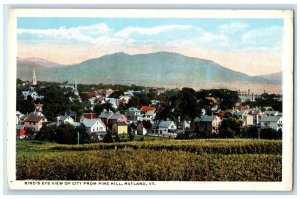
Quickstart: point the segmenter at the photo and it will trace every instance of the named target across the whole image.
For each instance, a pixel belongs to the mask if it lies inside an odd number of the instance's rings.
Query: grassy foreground
[[[51,180],[124,180],[179,181],[281,181],[282,160],[281,155],[281,141],[234,139],[232,140],[163,140],[106,144],[102,143],[85,145],[61,145],[53,143],[46,143],[34,141],[17,141],[17,177],[19,180],[28,179]]]

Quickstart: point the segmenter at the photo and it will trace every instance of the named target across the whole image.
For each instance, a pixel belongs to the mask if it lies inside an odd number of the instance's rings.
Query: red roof
[[[216,98],[212,97],[206,97],[206,99],[212,102],[216,103],[217,102]]]
[[[96,113],[84,113],[83,116],[84,118],[91,119],[97,118],[97,117]]]
[[[253,115],[257,115],[260,114],[260,110],[254,110],[249,113],[249,114]]]
[[[146,106],[142,106],[142,108],[140,110],[141,113],[145,113],[146,112],[155,110],[155,107]]]
[[[127,101],[125,99],[121,99],[117,101],[120,103],[123,103]]]
[[[36,108],[42,108],[43,106],[43,104],[34,104]]]
[[[226,112],[224,111],[219,111],[221,112],[217,112],[216,115],[222,118],[223,118]]]
[[[243,105],[239,106],[234,107],[239,110],[245,110],[249,109],[249,106],[248,105],[242,106]]]

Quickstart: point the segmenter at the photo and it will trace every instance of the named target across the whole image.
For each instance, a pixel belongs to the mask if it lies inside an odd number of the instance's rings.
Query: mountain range
[[[260,77],[273,81],[271,82],[276,82],[281,83],[282,81],[282,72],[277,72],[279,73],[274,73],[263,75],[257,76]]]
[[[63,65],[38,58],[17,59],[17,77],[24,80],[30,80],[33,66],[35,68],[38,81],[76,81],[80,83],[100,83],[127,84],[129,85],[134,84],[148,86],[155,86],[176,87],[202,85],[204,88],[214,84],[221,85],[229,85],[238,83],[253,84],[280,84],[281,80],[279,75],[250,76],[246,74],[228,69],[210,60],[203,59],[185,56],[177,53],[167,52],[157,52],[155,53],[131,55],[124,53],[118,53],[105,55],[97,58],[87,60],[77,64],[69,65]]]

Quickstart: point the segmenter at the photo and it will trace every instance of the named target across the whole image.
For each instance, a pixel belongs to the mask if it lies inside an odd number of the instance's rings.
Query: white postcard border
[[[292,11],[286,10],[199,10],[195,9],[183,10],[169,9],[167,10],[161,9],[87,9],[13,9],[9,11],[8,34],[8,55],[7,78],[9,81],[7,91],[7,130],[7,153],[8,185],[11,190],[220,190],[229,191],[240,190],[263,191],[290,191],[292,187],[293,167],[293,15]],[[16,139],[15,134],[10,132],[15,132],[15,119],[16,105],[16,95],[15,91],[16,85],[16,70],[17,40],[16,27],[17,17],[21,16],[51,17],[55,16],[72,17],[119,17],[138,18],[142,17],[157,18],[170,18],[174,17],[179,18],[250,18],[271,18],[284,18],[284,31],[283,76],[283,117],[285,122],[283,124],[283,132],[290,132],[283,134],[282,178],[282,182],[185,182],[167,181],[169,182],[154,181],[155,185],[145,186],[133,185],[127,186],[121,185],[98,186],[86,185],[72,185],[72,181],[58,181],[64,184],[56,186],[55,181],[24,181],[16,180]],[[25,182],[51,182],[47,187],[38,185],[25,185]],[[112,181],[107,182],[112,184]]]

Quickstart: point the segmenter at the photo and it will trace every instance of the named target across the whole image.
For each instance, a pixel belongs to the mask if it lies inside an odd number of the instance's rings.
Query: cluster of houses
[[[171,120],[155,121],[156,110],[155,107],[149,106],[143,106],[139,109],[135,107],[129,108],[123,115],[118,112],[114,113],[109,111],[105,111],[98,115],[94,113],[84,113],[77,123],[74,118],[66,113],[65,115],[60,115],[56,117],[56,122],[49,123],[58,126],[62,124],[70,124],[74,126],[84,125],[88,133],[97,135],[100,141],[104,136],[109,130],[113,134],[127,134],[131,132],[137,135],[144,135],[166,137],[171,138],[175,138],[179,133],[183,133],[187,129],[197,132],[204,132],[208,134],[218,134],[221,123],[226,113],[221,111],[218,112],[214,115],[201,115],[190,121],[184,121],[180,128]],[[259,110],[251,109],[243,110],[235,109],[230,111],[232,115],[236,115],[243,122],[243,126],[259,125],[262,128],[271,128],[277,131],[282,129],[282,115],[277,111],[270,111],[268,110],[263,112]],[[20,139],[26,138],[26,130],[31,129],[37,133],[42,127],[44,122],[48,122],[47,118],[39,111],[37,110],[27,115],[25,115],[17,111],[17,138]]]
[[[70,88],[78,96],[80,96],[80,101],[87,102],[92,106],[89,109],[90,113],[84,113],[80,118],[76,118],[77,114],[71,111],[67,112],[63,115],[58,115],[55,121],[49,122],[42,112],[43,104],[35,104],[35,111],[28,114],[24,114],[17,111],[16,116],[16,121],[17,139],[23,139],[27,137],[26,131],[30,129],[36,132],[40,131],[44,123],[58,126],[62,124],[69,124],[75,126],[84,125],[87,132],[98,136],[99,140],[103,139],[104,135],[109,132],[113,134],[124,134],[133,133],[137,135],[146,135],[173,138],[187,129],[196,132],[204,132],[207,134],[218,134],[220,129],[221,122],[228,113],[235,116],[243,122],[243,126],[248,126],[255,125],[264,128],[271,128],[277,131],[282,130],[282,114],[277,111],[273,111],[271,107],[266,107],[262,110],[242,105],[245,100],[254,100],[253,95],[241,95],[240,100],[231,111],[223,111],[218,108],[218,99],[213,97],[206,97],[211,103],[211,109],[212,115],[207,115],[204,109],[198,117],[188,121],[181,121],[179,125],[170,120],[156,121],[156,105],[160,102],[156,100],[152,100],[150,105],[145,105],[140,108],[134,107],[129,107],[123,115],[119,112],[104,111],[99,115],[93,112],[93,108],[95,104],[109,103],[112,107],[116,109],[120,106],[126,104],[134,95],[144,91],[135,91],[129,90],[117,99],[109,97],[115,90],[109,89],[105,90],[103,89],[91,92],[84,92],[79,94],[77,90],[77,83],[72,84],[66,83],[58,87],[65,88]],[[25,99],[30,96],[34,99],[43,98],[43,96],[39,96],[35,90],[22,92]],[[157,90],[161,93],[165,91],[162,89]]]
[[[37,110],[27,115],[25,115],[17,111],[16,117],[17,129],[17,139],[23,139],[27,137],[26,130],[30,129],[35,132],[39,132],[45,122],[49,125],[54,125],[58,126],[62,124],[69,124],[75,127],[77,126],[84,125],[88,133],[97,135],[100,140],[103,139],[104,135],[110,130],[113,134],[126,134],[130,131],[140,135],[153,134],[159,134],[164,135],[170,132],[175,133],[176,129],[174,122],[170,121],[162,121],[159,123],[154,122],[155,112],[155,108],[148,106],[144,106],[140,109],[138,109],[133,107],[128,109],[125,114],[115,113],[107,111],[102,112],[99,116],[94,113],[84,113],[81,117],[79,122],[75,122],[74,117],[72,117],[66,113],[65,115],[60,115],[56,117],[56,122],[49,122],[43,114]]]

